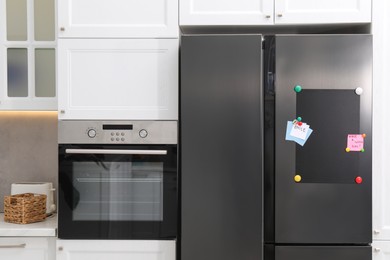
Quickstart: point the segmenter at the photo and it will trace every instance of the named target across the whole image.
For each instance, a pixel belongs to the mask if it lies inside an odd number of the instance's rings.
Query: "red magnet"
[[[298,125],[301,126],[302,124],[302,122],[298,122]]]
[[[361,184],[363,180],[362,177],[359,176],[355,178],[355,182],[358,184]]]

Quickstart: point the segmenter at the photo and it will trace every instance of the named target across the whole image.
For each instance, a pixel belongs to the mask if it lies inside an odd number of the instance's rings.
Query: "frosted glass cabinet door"
[[[59,119],[85,119],[164,120],[177,120],[178,116],[178,53],[179,39],[59,39],[58,44],[58,77]]]
[[[345,23],[367,23],[371,22],[371,0],[325,0],[277,0],[275,3],[275,24],[322,24]]]
[[[27,40],[27,0],[6,0],[6,21],[7,41],[23,41]]]
[[[212,0],[180,0],[180,25],[258,25],[273,24],[273,12],[274,0]]]
[[[58,2],[58,16],[59,38],[125,38],[152,38],[161,37],[178,38],[179,34],[178,19],[178,0],[156,0],[140,1],[118,0],[62,0]]]

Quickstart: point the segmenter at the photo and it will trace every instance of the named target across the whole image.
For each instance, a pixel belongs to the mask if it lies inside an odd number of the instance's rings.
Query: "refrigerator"
[[[181,41],[180,130],[181,168],[181,215],[178,258],[184,260],[204,259],[283,260],[346,260],[371,260],[372,219],[371,200],[372,133],[371,129],[372,83],[372,37],[368,35],[253,35],[183,35]]]

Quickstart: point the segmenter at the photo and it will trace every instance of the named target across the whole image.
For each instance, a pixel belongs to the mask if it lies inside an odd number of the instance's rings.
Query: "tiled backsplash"
[[[8,112],[0,111],[0,213],[4,208],[3,203],[5,195],[9,195],[11,190],[11,183],[18,182],[52,182],[56,190],[55,194],[57,194],[58,167],[57,134],[57,112]]]

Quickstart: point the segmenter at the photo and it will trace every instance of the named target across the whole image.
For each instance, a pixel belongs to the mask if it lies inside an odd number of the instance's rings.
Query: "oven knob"
[[[96,130],[92,129],[90,129],[90,131],[89,129],[87,133],[90,138],[92,138],[96,137]]]
[[[147,137],[148,133],[147,130],[143,129],[139,131],[139,135],[142,139],[143,138]]]

